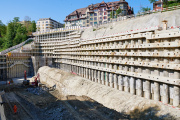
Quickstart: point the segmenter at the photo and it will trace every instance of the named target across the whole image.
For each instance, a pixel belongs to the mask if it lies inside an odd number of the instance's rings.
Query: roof
[[[77,15],[77,11],[79,15],[80,14],[86,14],[86,10],[87,8],[88,7],[84,8],[77,9],[68,15],[69,16]]]
[[[100,5],[105,4],[106,7],[112,7],[112,4],[114,6],[118,6],[119,4],[124,3],[129,4],[125,1],[120,1],[108,2],[106,3],[103,1],[100,3],[93,4],[88,6],[88,8],[93,8],[91,7],[96,8],[100,7]]]

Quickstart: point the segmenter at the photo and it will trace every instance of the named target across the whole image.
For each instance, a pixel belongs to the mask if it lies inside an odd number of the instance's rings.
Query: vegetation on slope
[[[28,21],[24,23],[26,24],[21,24],[19,20],[19,17],[15,17],[14,19],[7,24],[7,27],[5,24],[4,25],[0,19],[0,51],[4,50],[8,48],[18,44],[24,41],[29,37],[27,36],[32,34],[31,33],[36,31],[36,25],[35,21]]]

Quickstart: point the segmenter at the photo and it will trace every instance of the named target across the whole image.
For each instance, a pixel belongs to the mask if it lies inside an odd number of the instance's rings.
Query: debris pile
[[[27,88],[27,91],[36,95],[40,95],[46,92],[41,88],[39,87],[35,88]]]

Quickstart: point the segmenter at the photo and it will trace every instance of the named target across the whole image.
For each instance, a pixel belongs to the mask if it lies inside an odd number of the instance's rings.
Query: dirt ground
[[[4,89],[6,93],[6,94],[2,96],[2,98],[5,103],[4,102],[5,115],[7,120],[43,120],[41,119],[48,120],[113,120],[126,119],[130,119],[130,116],[123,113],[120,113],[114,110],[107,108],[88,97],[84,96],[78,97],[80,96],[64,96],[56,90],[46,92],[48,91],[42,89],[31,87],[24,86],[20,85],[12,85],[8,86],[4,85],[5,86],[0,86],[0,90]],[[15,115],[13,109],[14,105],[18,106],[17,107],[17,112]]]

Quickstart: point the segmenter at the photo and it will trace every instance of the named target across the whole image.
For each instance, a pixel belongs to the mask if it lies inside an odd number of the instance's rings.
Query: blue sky
[[[31,19],[36,21],[40,18],[47,18],[51,17],[53,19],[62,23],[66,16],[75,10],[79,8],[87,7],[88,5],[102,2],[103,0],[0,0],[0,21],[1,19],[3,23],[6,24],[15,17],[20,17],[20,20],[24,20],[25,15],[26,16],[29,16]],[[146,0],[126,0],[129,4],[131,6],[134,8],[135,13],[137,13],[140,8],[140,6],[146,7],[149,6],[152,10],[153,5],[148,2],[150,1]],[[112,0],[104,0],[106,2],[111,2]],[[114,1],[119,1],[117,0],[113,0]]]

